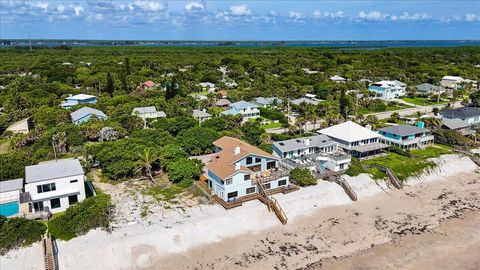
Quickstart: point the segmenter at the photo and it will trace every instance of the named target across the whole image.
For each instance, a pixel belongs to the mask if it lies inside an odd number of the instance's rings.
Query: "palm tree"
[[[60,153],[66,153],[67,151],[67,146],[68,140],[66,132],[57,132],[57,133],[53,135],[52,140]]]
[[[139,153],[138,156],[139,156],[139,160],[137,162],[137,172],[144,172],[147,177],[155,184],[155,180],[153,179],[152,172],[152,164],[156,162],[159,158],[158,156],[153,153],[152,153],[150,148],[145,148],[143,153]]]

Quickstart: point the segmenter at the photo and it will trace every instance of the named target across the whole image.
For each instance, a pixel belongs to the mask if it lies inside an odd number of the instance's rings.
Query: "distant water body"
[[[480,46],[480,40],[407,40],[363,41],[157,41],[135,40],[32,40],[32,46],[54,47],[59,46],[84,47],[99,46],[139,46],[162,47],[319,47],[324,48],[353,49],[368,49],[397,48],[422,47],[449,47],[472,46]],[[29,46],[29,40],[0,40],[0,47]]]

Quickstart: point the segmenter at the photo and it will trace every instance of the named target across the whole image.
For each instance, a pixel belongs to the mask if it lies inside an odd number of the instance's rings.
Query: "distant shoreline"
[[[38,47],[56,47],[60,46],[79,47],[127,46],[152,47],[190,47],[194,48],[201,47],[250,47],[254,48],[259,47],[289,47],[322,48],[349,49],[374,49],[395,48],[454,47],[475,46],[480,46],[480,40],[368,40],[308,41],[238,41],[190,40],[156,40],[93,40],[71,39],[67,40],[55,39],[36,39],[31,41],[33,46]],[[5,47],[28,47],[30,44],[28,39],[0,39],[0,48]]]

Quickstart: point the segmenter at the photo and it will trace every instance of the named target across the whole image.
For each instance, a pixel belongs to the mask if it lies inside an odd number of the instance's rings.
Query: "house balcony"
[[[272,169],[266,170],[262,172],[254,173],[250,175],[252,183],[254,186],[257,182],[264,183],[275,181],[281,178],[286,177],[290,175],[290,170],[289,170],[285,168],[278,167]]]
[[[382,138],[385,142],[389,144],[393,144],[397,145],[401,147],[407,147],[411,148],[413,146],[427,144],[433,143],[434,141],[434,135],[427,135],[425,136],[417,137],[413,139],[401,140],[396,139],[383,136]]]

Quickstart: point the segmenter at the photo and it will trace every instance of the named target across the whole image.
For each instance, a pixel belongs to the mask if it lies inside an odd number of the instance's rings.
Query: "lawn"
[[[282,126],[282,124],[280,123],[272,123],[274,122],[267,124],[266,125],[262,125],[261,127],[266,130],[268,129],[281,128]]]
[[[444,104],[449,102],[447,101],[440,100],[440,102],[432,101],[431,101],[425,98],[417,97],[403,97],[402,100],[409,103],[419,106],[427,106],[429,105]]]
[[[364,107],[358,109],[357,113],[365,115],[366,114],[383,112],[388,111],[395,111],[408,108],[410,108],[412,107],[404,104],[398,104],[396,105],[387,105],[385,110],[383,111],[374,111]]]
[[[9,147],[10,141],[7,139],[0,139],[0,154],[7,153],[9,151]]]
[[[434,145],[420,150],[412,150],[411,153],[416,157],[408,157],[393,153],[388,154],[388,155],[364,161],[364,163],[368,165],[375,164],[383,165],[392,169],[399,179],[403,181],[410,177],[418,175],[422,173],[426,169],[435,167],[435,163],[427,160],[429,158],[435,158],[441,155],[451,153],[451,149],[445,146]],[[372,173],[375,179],[382,178],[379,176],[383,175],[376,172],[370,172],[368,173]]]

